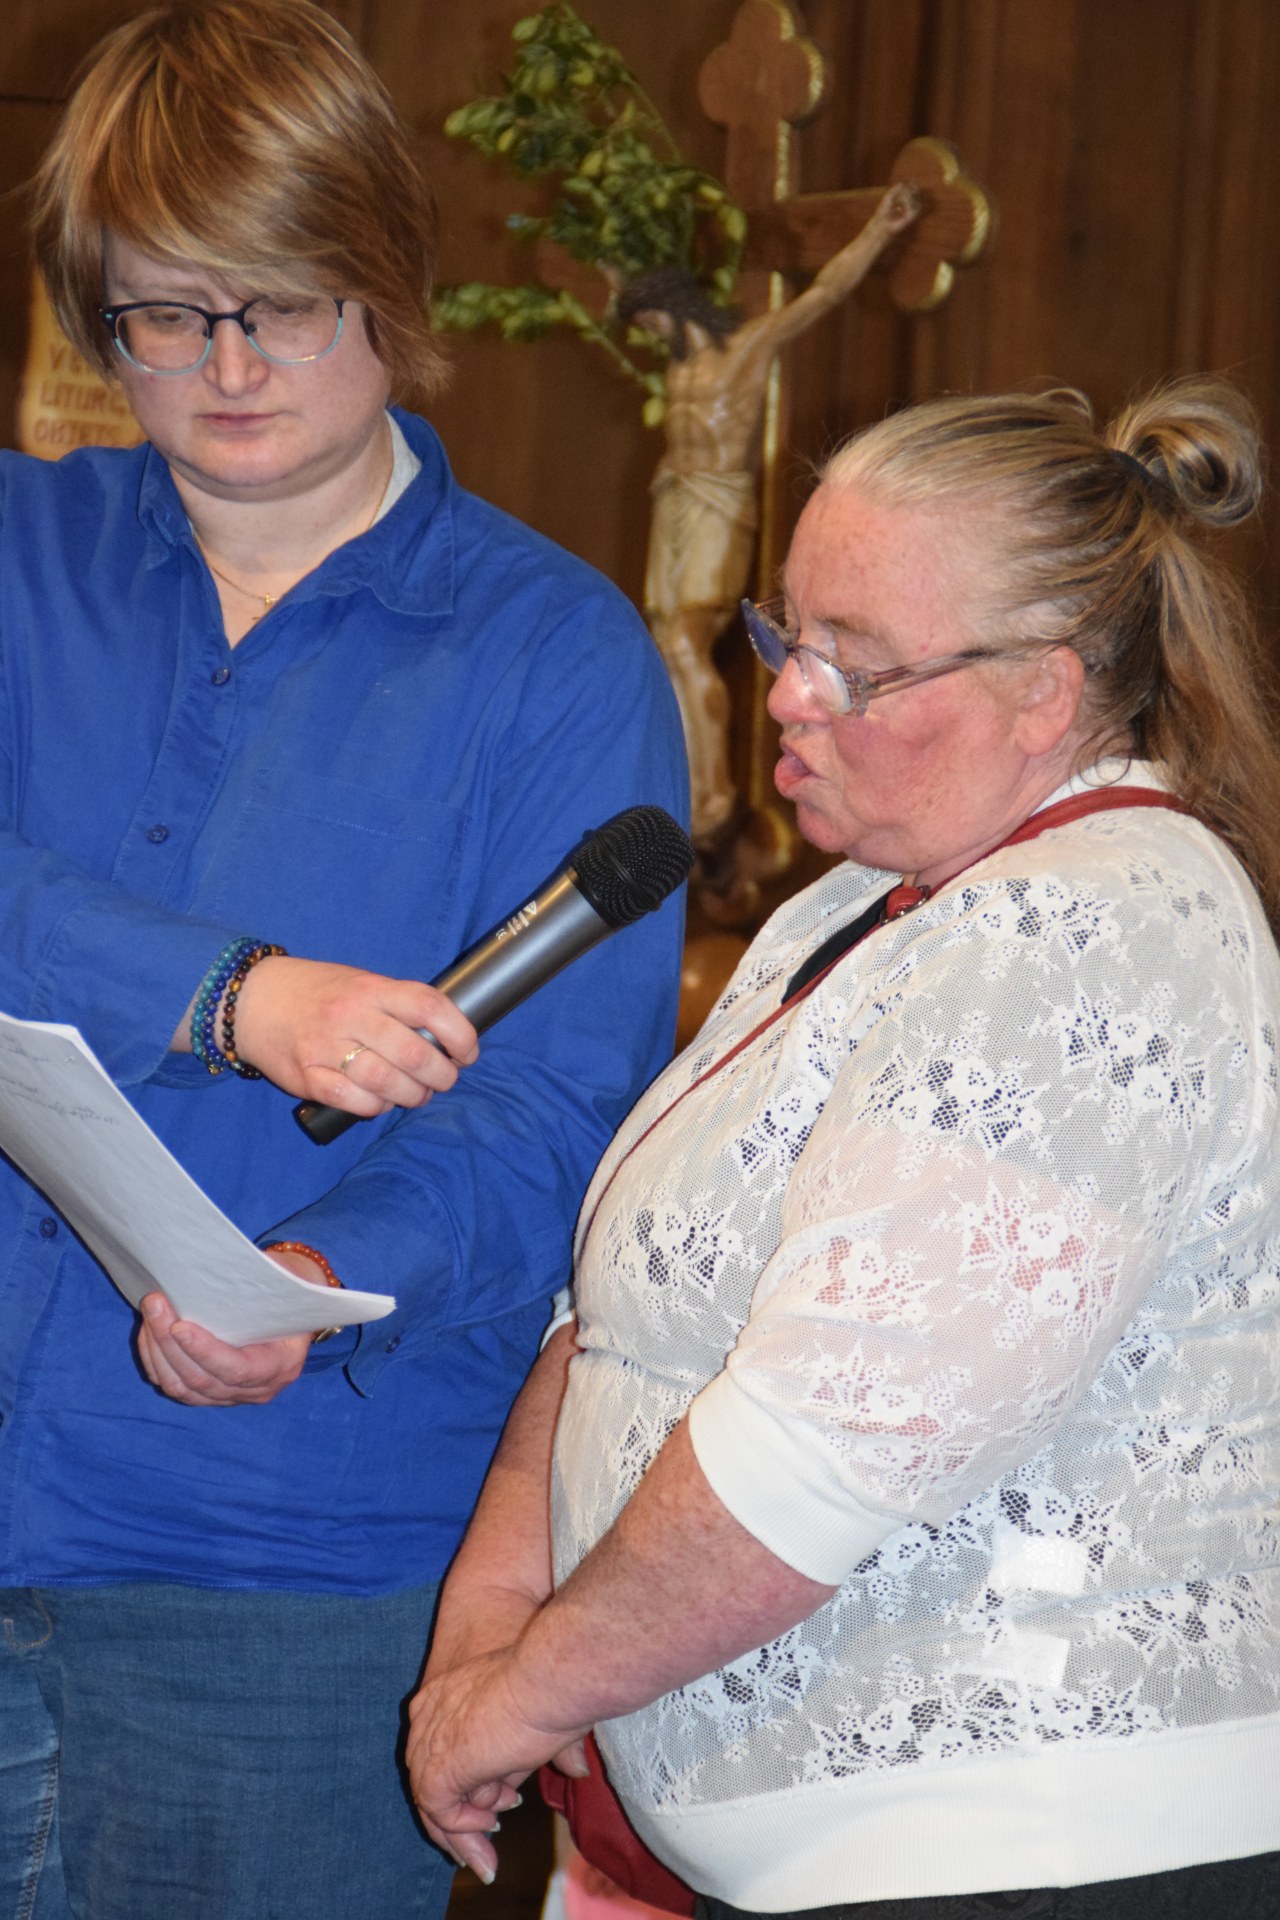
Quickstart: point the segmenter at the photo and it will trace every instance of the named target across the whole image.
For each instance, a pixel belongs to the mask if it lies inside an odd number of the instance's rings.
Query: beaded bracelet
[[[297,1254],[310,1260],[318,1267],[323,1275],[326,1286],[339,1289],[343,1287],[343,1283],[337,1275],[325,1256],[309,1244],[291,1240],[268,1243],[262,1250],[266,1252],[289,1252]]]
[[[238,996],[249,973],[258,963],[269,957],[285,957],[286,951],[282,946],[262,942],[241,958],[225,985],[222,996],[221,1031],[220,1051],[226,1065],[241,1078],[257,1080],[263,1077],[259,1070],[240,1059],[235,1042],[235,1020]]]
[[[292,1252],[310,1260],[321,1270],[326,1287],[342,1289],[344,1285],[325,1256],[309,1244],[291,1240],[271,1243],[264,1247],[263,1252]],[[342,1326],[331,1326],[314,1331],[311,1336],[311,1345],[318,1344],[345,1330]]]
[[[254,950],[260,944],[252,938],[240,937],[228,943],[221,951],[202,979],[193,1004],[190,1027],[192,1051],[209,1073],[215,1076],[223,1071],[228,1063],[216,1044],[215,1029],[217,1006],[228,981],[245,955]]]

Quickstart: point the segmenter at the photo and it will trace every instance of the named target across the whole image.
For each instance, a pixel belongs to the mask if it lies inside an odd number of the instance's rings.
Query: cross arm
[[[955,266],[968,264],[980,255],[991,230],[992,211],[984,191],[963,172],[957,155],[945,141],[925,136],[907,143],[891,168],[891,184],[908,183],[917,189],[922,209],[907,238],[891,251],[885,264],[891,297],[905,311],[925,312],[941,304],[952,288]],[[819,272],[868,226],[884,196],[884,187],[832,193],[796,195],[750,211],[744,265],[798,279]]]

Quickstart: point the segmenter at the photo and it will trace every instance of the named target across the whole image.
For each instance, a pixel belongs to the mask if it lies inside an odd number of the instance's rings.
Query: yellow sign
[[[76,353],[57,323],[39,275],[33,276],[27,355],[17,408],[17,444],[21,451],[54,460],[74,448],[89,445],[130,447],[142,440],[142,433],[119,389],[110,385]]]

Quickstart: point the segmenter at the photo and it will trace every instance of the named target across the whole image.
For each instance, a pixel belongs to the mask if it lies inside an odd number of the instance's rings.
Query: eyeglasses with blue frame
[[[342,334],[344,300],[324,294],[256,295],[235,311],[213,312],[185,302],[131,302],[98,310],[120,354],[137,369],[163,377],[195,372],[205,363],[212,349],[214,327],[224,321],[237,323],[254,350],[269,363],[292,366],[323,360],[337,346]]]

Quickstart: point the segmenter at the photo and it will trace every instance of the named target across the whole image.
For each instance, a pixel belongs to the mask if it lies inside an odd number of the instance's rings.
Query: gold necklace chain
[[[284,595],[277,593],[263,593],[248,588],[221,570],[212,560],[205,545],[193,528],[193,536],[210,572],[218,579],[248,599],[262,601],[263,612],[252,616],[251,625],[256,625]],[[376,520],[386,494],[386,484],[378,493],[371,516],[354,538],[360,537],[371,529]],[[296,585],[312,568],[306,568],[292,584]],[[292,588],[285,588],[286,593]]]
[[[246,587],[226,574],[213,562],[204,546],[197,538],[197,543],[211,573],[219,580],[249,599],[263,601],[263,613],[253,615],[251,624],[257,624],[271,609],[281,596],[273,594],[259,593]]]

